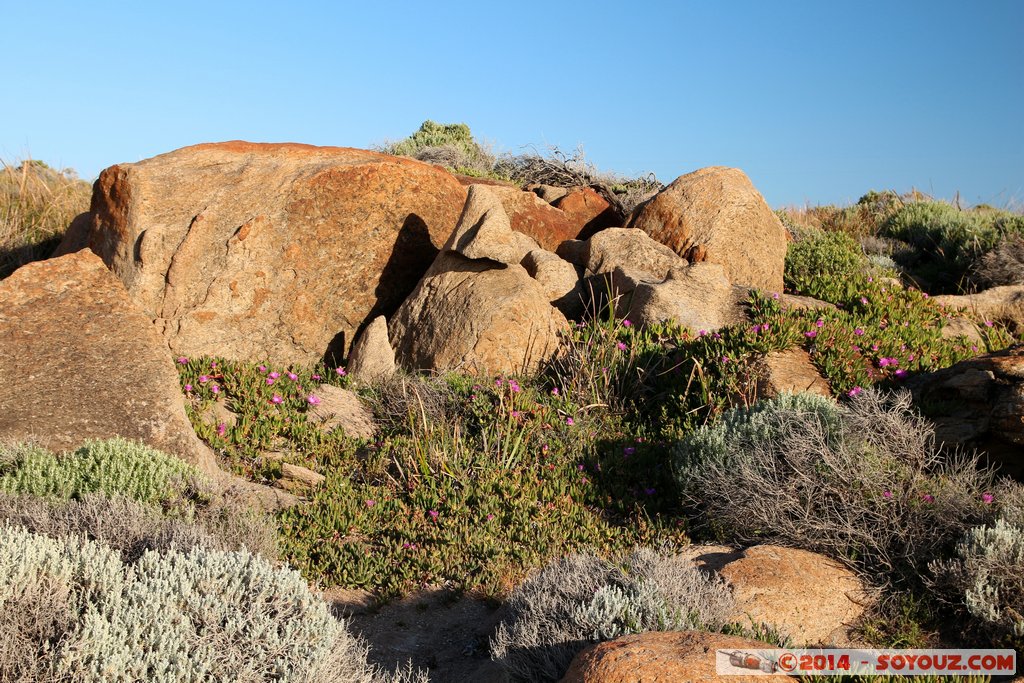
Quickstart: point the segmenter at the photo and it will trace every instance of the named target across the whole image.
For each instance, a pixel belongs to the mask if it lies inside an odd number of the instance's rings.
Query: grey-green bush
[[[225,552],[196,549],[186,552],[146,552],[133,564],[125,565],[115,551],[99,543],[78,538],[54,539],[6,525],[0,528],[0,632],[20,643],[20,650],[0,649],[0,668],[8,680],[107,682],[148,681],[352,681],[359,683],[391,679],[366,663],[366,648],[328,610],[326,603],[312,594],[297,572],[274,568],[267,562],[246,552]],[[25,611],[34,610],[37,617],[26,621]],[[51,589],[41,596],[39,584]]]
[[[993,644],[1024,648],[1024,528],[1000,518],[992,525],[971,528],[957,545],[955,558],[933,562],[930,567],[933,577],[933,587],[939,595],[969,615],[976,625],[974,632],[988,636]]]
[[[974,264],[971,271],[971,278],[982,287],[989,287],[1024,284],[1024,235],[1012,234],[1002,238],[992,250],[982,255]]]
[[[785,261],[784,276],[785,285],[790,291],[835,303],[846,303],[856,294],[864,273],[868,266],[868,261],[857,241],[847,233],[839,232],[806,231],[803,237],[789,245]]]
[[[734,411],[717,424],[702,428],[682,441],[675,452],[677,477],[687,505],[699,511],[707,525],[733,540],[788,545],[830,555],[851,565],[883,585],[901,579],[917,584],[929,561],[946,553],[968,528],[991,520],[995,508],[983,496],[994,489],[994,473],[978,466],[978,456],[937,449],[931,424],[910,410],[910,395],[868,391],[842,407],[813,397],[780,397],[752,410]]]
[[[492,658],[500,663],[513,681],[557,681],[563,676],[575,655],[589,644],[631,633],[698,628],[721,628],[733,606],[731,594],[719,578],[704,573],[690,561],[674,555],[641,549],[631,555],[620,565],[589,555],[574,555],[555,561],[528,579],[511,594],[508,605],[509,617],[501,623],[491,642]]]
[[[124,496],[141,502],[158,503],[209,490],[209,485],[196,469],[181,460],[139,443],[118,437],[100,441],[88,441],[73,452],[54,454],[43,448],[29,444],[0,446],[0,492],[67,499],[95,492]]]

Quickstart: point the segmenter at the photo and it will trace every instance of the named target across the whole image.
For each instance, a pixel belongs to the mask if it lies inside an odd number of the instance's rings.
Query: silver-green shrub
[[[563,676],[575,655],[589,644],[631,633],[698,628],[720,628],[733,607],[731,593],[721,580],[700,570],[690,560],[642,548],[629,556],[621,565],[590,555],[572,555],[552,563],[528,579],[513,592],[508,603],[509,616],[500,625],[491,642],[492,657],[499,662],[513,681],[557,681]]]
[[[818,397],[780,397],[753,409],[737,411],[685,438],[676,449],[676,470],[686,503],[700,512],[708,526],[736,541],[789,545],[823,553],[845,561],[885,584],[899,577],[916,584],[929,561],[946,553],[968,528],[991,519],[995,509],[985,496],[995,485],[993,473],[978,466],[978,457],[937,448],[932,425],[911,410],[910,394],[885,394],[871,390],[841,406]]]
[[[120,495],[143,502],[158,502],[181,496],[186,491],[207,486],[199,472],[183,461],[137,442],[118,437],[100,441],[88,441],[75,451],[55,454],[35,445],[0,446],[0,492],[67,499],[94,492]]]
[[[196,548],[188,552],[145,552],[135,564],[124,564],[117,553],[99,543],[79,538],[53,539],[17,527],[3,526],[0,535],[0,633],[10,632],[26,605],[40,606],[34,587],[40,582],[60,587],[55,619],[43,630],[50,638],[29,643],[15,664],[39,680],[95,682],[146,681],[183,683],[197,681],[352,681],[359,683],[392,679],[366,663],[366,647],[329,613],[327,605],[312,593],[296,571],[275,568],[262,559],[245,552],[222,552]],[[0,669],[7,670],[8,662],[0,660]]]
[[[1024,528],[1000,518],[992,526],[980,526],[970,529],[956,547],[954,559],[935,561],[930,565],[935,591],[946,600],[967,612],[977,625],[975,631],[990,637],[995,644],[1007,644],[1024,648]]]

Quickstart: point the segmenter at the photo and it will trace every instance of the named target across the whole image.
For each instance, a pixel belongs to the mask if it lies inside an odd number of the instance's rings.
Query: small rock
[[[286,463],[281,463],[281,480],[277,483],[287,490],[301,490],[307,488],[314,488],[324,482],[327,477],[305,467],[284,462]]]
[[[1010,328],[1018,333],[1024,331],[1024,285],[1008,285],[993,288],[969,295],[946,295],[932,297],[935,302],[950,308],[969,311],[977,317],[989,321],[999,321],[1007,324]]]
[[[612,227],[621,227],[624,223],[624,218],[608,201],[592,188],[588,187],[574,189],[553,202],[553,205],[568,215],[573,223],[581,226],[578,239],[586,239],[603,230]]]
[[[710,263],[695,263],[688,266],[672,269],[665,280],[659,283],[638,283],[632,295],[627,317],[637,324],[644,325],[672,320],[694,331],[701,330],[711,331],[744,320],[743,295],[746,290],[737,292],[730,284],[721,265]]]
[[[671,269],[686,265],[687,262],[664,245],[657,242],[644,232],[637,229],[609,228],[598,233],[587,241],[585,266],[588,274],[613,273],[618,266],[628,271],[642,271],[662,280],[666,277]]]
[[[320,403],[311,407],[307,413],[308,419],[319,423],[321,429],[328,432],[341,428],[347,436],[363,439],[371,439],[377,431],[373,418],[373,413],[354,392],[331,385],[324,384],[317,387],[314,393],[320,399]]]
[[[758,383],[758,398],[773,398],[782,393],[793,393],[808,392],[830,397],[832,395],[827,381],[823,378],[811,360],[810,355],[800,347],[787,350],[771,352],[760,363],[762,375]]]
[[[725,564],[720,573],[732,589],[736,604],[733,620],[750,625],[766,623],[789,635],[796,646],[811,645],[843,645],[849,643],[848,628],[864,611],[866,596],[864,585],[852,571],[827,557],[807,551],[770,545],[748,547],[739,558]]]
[[[353,344],[347,366],[348,375],[352,380],[365,383],[372,383],[388,377],[394,373],[396,368],[394,351],[389,343],[387,322],[385,316],[378,316],[362,331]]]
[[[532,192],[549,204],[553,204],[558,200],[567,195],[571,191],[567,188],[542,184],[529,184],[525,189]]]
[[[569,319],[577,319],[584,311],[584,302],[579,273],[572,264],[549,251],[537,249],[526,255],[521,264],[527,271],[544,289],[551,303]]]
[[[767,679],[762,675],[747,675],[717,674],[718,663],[728,664],[728,654],[722,653],[716,655],[716,650],[743,651],[771,649],[775,646],[747,638],[697,631],[651,632],[626,636],[589,647],[576,656],[561,683],[639,683],[643,682],[688,683],[762,683],[766,680],[780,680],[780,675]]]
[[[470,259],[487,259],[508,265],[519,264],[529,251],[540,248],[535,241],[523,234],[514,231],[500,201],[490,188],[482,185],[470,185],[468,192],[468,198],[456,228],[443,249],[460,254]]]

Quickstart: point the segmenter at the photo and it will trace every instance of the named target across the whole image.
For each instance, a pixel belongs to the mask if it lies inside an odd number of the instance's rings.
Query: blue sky
[[[425,119],[468,123],[477,137],[513,153],[528,145],[584,146],[589,159],[603,169],[634,175],[653,170],[664,182],[702,166],[727,165],[744,169],[773,206],[852,202],[869,189],[919,189],[947,199],[958,192],[965,203],[1024,206],[1024,3],[1015,0],[963,2],[714,1],[700,2],[420,2],[198,3],[0,1],[0,32],[9,65],[0,105],[0,156],[8,161],[26,156],[74,168],[88,179],[110,164],[137,160],[197,142],[239,139],[364,147],[407,136]]]

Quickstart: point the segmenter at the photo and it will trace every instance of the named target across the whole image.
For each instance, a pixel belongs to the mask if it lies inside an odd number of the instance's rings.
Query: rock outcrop
[[[309,363],[328,355],[341,359],[357,329],[376,316],[392,314],[414,288],[455,225],[465,202],[466,191],[449,173],[425,163],[361,150],[302,145],[231,142],[188,147],[139,162],[106,168],[95,185],[87,243],[122,281],[135,303],[159,325],[172,352],[184,355],[220,355],[234,359],[264,358],[279,363]]]
[[[424,277],[390,322],[389,331],[398,364],[410,370],[450,371],[458,369],[472,373],[514,373],[534,370],[557,349],[559,331],[568,325],[565,317],[550,304],[548,292],[519,262],[507,264],[490,257],[468,258],[464,252],[480,254],[494,253],[488,245],[517,243],[517,238],[491,189],[472,185],[466,207],[455,230]],[[479,249],[468,250],[482,235],[486,237]]]
[[[716,655],[716,650],[751,651],[770,649],[775,646],[747,638],[697,631],[653,632],[631,635],[594,645],[577,655],[561,683],[635,683],[639,682],[708,683],[720,682],[737,683],[757,683],[767,680],[763,674],[743,675],[742,670],[727,674],[717,674],[718,664],[728,665],[729,656],[724,653]],[[789,677],[777,676],[769,680],[794,680]]]
[[[317,386],[313,393],[320,401],[310,408],[307,418],[321,429],[328,432],[340,429],[348,436],[356,438],[369,439],[375,435],[376,429],[372,411],[354,392],[333,385],[324,384]]]
[[[372,383],[388,377],[396,371],[395,355],[389,341],[387,322],[385,316],[378,316],[360,333],[353,344],[346,367],[349,377],[355,382]]]
[[[54,451],[74,449],[86,440],[120,436],[137,440],[187,461],[209,475],[219,475],[213,453],[196,437],[186,413],[178,374],[166,346],[149,318],[136,307],[122,285],[97,256],[87,250],[50,260],[26,265],[0,283],[0,381],[5,388],[0,400],[0,439],[10,441],[32,440]]]
[[[708,167],[680,177],[639,208],[631,220],[628,227],[641,229],[689,261],[707,261],[724,266],[730,282],[771,292],[781,292],[783,288],[783,273],[787,244],[785,228],[741,170],[723,167]]]
[[[674,321],[696,332],[700,330],[711,331],[745,320],[745,310],[743,304],[747,293],[744,288],[735,288],[730,284],[721,265],[704,262],[673,268],[662,282],[635,282],[625,317],[641,326],[661,322]],[[619,271],[615,279],[619,282],[624,282],[628,279]]]
[[[933,301],[949,308],[968,311],[978,318],[989,321],[999,321],[1018,332],[1024,332],[1024,285],[1008,285],[992,288],[970,295],[944,295],[933,297]]]
[[[533,239],[544,249],[554,251],[561,242],[576,238],[584,226],[579,221],[579,217],[574,217],[559,209],[550,205],[532,192],[524,191],[515,187],[489,186],[488,188],[499,199],[509,220],[512,229]]]

